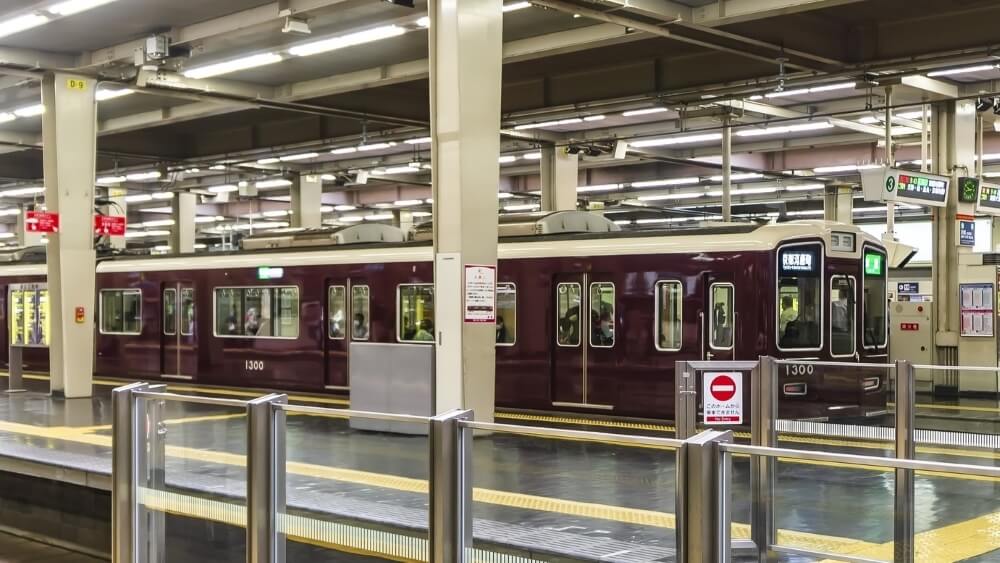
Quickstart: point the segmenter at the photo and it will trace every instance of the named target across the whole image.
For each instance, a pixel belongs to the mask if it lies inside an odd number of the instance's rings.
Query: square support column
[[[847,224],[853,224],[853,187],[850,185],[833,185],[824,187],[824,220],[831,221]]]
[[[50,384],[52,393],[70,398],[91,397],[94,358],[95,260],[93,224],[96,146],[96,82],[90,78],[60,73],[49,73],[42,79],[43,125],[43,161],[47,210],[60,216],[59,231],[50,235],[47,250],[47,268],[50,305]]]
[[[17,218],[16,227],[17,241],[19,246],[24,247],[36,246],[42,244],[42,234],[34,232],[27,231],[26,212],[34,206],[29,205],[27,206],[21,206],[20,213]]]
[[[543,211],[559,211],[576,210],[577,206],[578,166],[578,154],[569,154],[562,147],[546,146],[541,149],[541,160],[540,165],[542,196],[541,201]]]
[[[294,179],[290,190],[291,200],[291,227],[318,228],[322,225],[321,216],[322,192],[322,181],[319,175],[301,175]]]
[[[429,29],[433,195],[434,215],[436,379],[435,410],[440,413],[455,409],[473,409],[477,420],[492,421],[494,412],[495,328],[493,323],[467,322],[464,312],[465,266],[470,265],[495,266],[497,262],[500,106],[502,51],[502,0],[431,0],[428,4],[431,25]]]
[[[105,212],[109,215],[127,216],[127,211],[128,205],[126,200],[127,190],[118,186],[108,187],[108,199],[112,204],[107,206]],[[112,249],[123,250],[126,248],[126,238],[123,236],[111,236],[108,241]]]
[[[196,236],[196,225],[195,220],[196,214],[197,194],[181,192],[176,194],[171,203],[174,224],[171,230],[170,241],[171,252],[175,254],[186,254],[193,253]]]

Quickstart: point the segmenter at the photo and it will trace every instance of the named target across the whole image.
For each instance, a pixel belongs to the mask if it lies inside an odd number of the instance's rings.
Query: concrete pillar
[[[429,31],[434,224],[436,361],[435,408],[440,413],[456,408],[473,409],[477,420],[492,421],[494,412],[495,328],[492,322],[467,322],[464,310],[464,273],[467,265],[495,266],[497,262],[500,106],[502,47],[502,0],[429,0],[428,7],[431,24]]]
[[[995,253],[1000,252],[1000,217],[994,216],[991,219],[991,252]]]
[[[731,198],[732,148],[732,131],[730,125],[730,121],[727,116],[723,121],[722,144],[722,199],[721,203],[722,219],[725,222],[731,222],[731,212],[732,202]]]
[[[196,225],[195,220],[196,214],[197,194],[179,191],[171,201],[172,213],[174,224],[171,230],[170,241],[171,252],[175,254],[184,254],[193,253],[196,236]]]
[[[108,188],[108,199],[111,203],[111,205],[106,206],[105,213],[109,215],[123,216],[127,216],[127,203],[126,199],[127,192],[124,188],[113,186]],[[111,236],[108,241],[110,248],[117,250],[124,250],[126,247],[126,238],[123,236]]]
[[[322,181],[319,175],[301,175],[294,179],[290,190],[292,214],[290,223],[292,227],[313,228],[319,228],[322,223],[321,213],[322,187]]]
[[[91,78],[61,73],[49,73],[42,79],[43,125],[43,162],[47,210],[60,216],[59,232],[50,234],[47,252],[47,268],[50,305],[50,387],[53,394],[72,398],[89,397],[92,393],[95,317],[95,277],[96,255],[93,246],[93,222],[96,148],[96,81]],[[82,309],[82,317],[76,313]]]
[[[548,146],[541,149],[542,158],[540,164],[542,196],[541,201],[543,211],[556,211],[577,210],[578,163],[578,154],[568,154],[565,149],[561,147]]]
[[[42,233],[27,232],[26,227],[26,213],[31,206],[23,206],[22,204],[20,213],[17,217],[16,228],[17,240],[18,246],[23,247],[42,245]]]
[[[824,220],[831,221],[847,224],[853,224],[853,186],[849,185],[832,185],[824,187]]]
[[[957,213],[974,214],[974,204],[959,204],[958,199],[958,189],[951,189],[946,207],[933,208],[933,233],[934,239],[932,269],[936,315],[935,344],[937,352],[937,363],[948,365],[957,365],[959,361],[957,350],[960,332],[959,293],[959,275],[960,254],[969,253],[971,249],[959,247],[956,230]],[[959,100],[934,105],[932,131],[934,146],[932,154],[934,172],[952,177],[952,186],[957,186],[957,178],[970,173],[974,170],[976,112],[972,102]],[[950,381],[939,381],[935,375],[935,387],[954,387]]]
[[[398,209],[393,211],[393,225],[407,233],[411,232],[413,228],[413,215],[411,211],[403,209]]]

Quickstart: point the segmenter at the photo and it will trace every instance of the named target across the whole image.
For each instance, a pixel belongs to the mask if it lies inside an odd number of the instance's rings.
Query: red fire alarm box
[[[75,321],[77,324],[81,324],[85,322],[85,308],[81,306],[75,307]]]

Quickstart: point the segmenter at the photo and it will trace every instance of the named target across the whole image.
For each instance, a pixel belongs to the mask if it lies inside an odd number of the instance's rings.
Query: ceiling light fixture
[[[730,179],[732,181],[737,181],[753,179],[757,179],[763,177],[763,175],[759,173],[738,173],[734,174],[731,174]],[[709,177],[709,180],[715,182],[719,182],[723,181],[723,177],[719,175]]]
[[[535,152],[531,153],[526,153],[521,157],[527,160],[540,160],[541,158],[541,153],[539,152]]]
[[[951,75],[990,71],[996,69],[997,65],[978,65],[974,66],[964,67],[928,72],[926,76],[930,77],[951,76]]]
[[[126,203],[142,203],[152,201],[152,195],[148,194],[137,194],[133,195],[127,195],[124,199]]]
[[[146,172],[142,172],[130,174],[125,175],[128,181],[139,181],[152,180],[157,179],[161,177],[161,172],[157,171],[150,171]]]
[[[356,209],[356,206],[350,205],[346,205],[343,204],[339,205],[335,205],[333,209],[336,211],[341,212],[352,211]]]
[[[428,144],[432,141],[431,137],[422,137],[418,138],[409,139],[405,140],[404,143],[413,145],[420,144]]]
[[[686,193],[682,193],[666,194],[641,196],[637,198],[640,201],[657,201],[674,200],[693,199],[703,197],[704,193],[691,192]]]
[[[620,189],[622,186],[622,184],[604,184],[602,185],[596,185],[578,186],[575,190],[579,193],[599,192],[606,191],[612,191]]]
[[[700,182],[700,177],[684,177],[682,178],[678,178],[658,180],[634,182],[630,185],[634,188],[648,188],[664,186],[685,185],[696,184]]]
[[[358,151],[358,147],[343,147],[341,148],[337,148],[330,151],[330,153],[335,155],[350,154],[354,153]]]
[[[101,185],[105,185],[118,184],[126,181],[127,178],[124,176],[107,176],[103,177],[96,178],[96,183]]]
[[[353,33],[298,45],[292,47],[287,51],[294,56],[308,56],[394,37],[404,34],[407,29],[394,25],[388,25]]]
[[[722,139],[722,133],[709,133],[705,134],[691,135],[642,140],[630,143],[631,146],[636,148],[653,147],[682,144],[697,143],[701,143],[713,141],[717,141]]]
[[[745,137],[771,135],[793,133],[829,129],[834,127],[832,124],[824,122],[817,122],[815,123],[810,123],[754,129],[745,129],[736,131],[736,136]]]
[[[117,89],[101,89],[96,92],[95,97],[97,101],[104,101],[130,95],[135,93],[134,90],[127,88],[121,88]]]
[[[279,157],[280,162],[289,162],[293,161],[306,160],[316,158],[320,155],[314,151],[309,153],[305,153],[289,155]]]
[[[255,183],[256,188],[261,189],[266,189],[291,186],[293,182],[287,179],[280,178],[278,179],[263,180]]]
[[[267,165],[274,164],[280,162],[280,158],[274,157],[268,157],[270,158],[266,158],[257,160],[257,164],[263,165]]]
[[[667,112],[669,109],[662,107],[651,107],[653,108],[648,108],[633,110],[626,111],[622,113],[622,117],[632,117],[645,115],[650,114],[660,113]]]
[[[35,104],[37,105],[33,105],[20,108],[14,110],[14,114],[19,117],[25,118],[38,116],[43,114],[45,111],[44,105],[40,104]]]
[[[152,194],[152,198],[158,200],[166,200],[171,199],[175,196],[173,192],[159,192]]]
[[[519,10],[524,9],[531,7],[532,3],[525,1],[521,1],[512,3],[503,6],[502,11],[505,13]]]
[[[98,7],[105,4],[111,3],[116,0],[66,0],[46,9],[46,11],[61,16],[68,16]]]
[[[502,164],[507,163],[515,162],[517,160],[517,156],[513,155],[503,155],[498,158],[498,162]]]
[[[217,186],[208,187],[208,191],[217,194],[235,192],[240,189],[235,185],[219,185]]]
[[[42,25],[48,22],[49,18],[43,14],[32,13],[10,19],[0,23],[0,37],[11,35]]]
[[[28,187],[26,188],[17,188],[0,191],[0,197],[6,197],[4,196],[14,197],[30,195],[33,195],[45,192],[45,187]]]
[[[824,189],[825,185],[817,183],[815,184],[803,184],[786,186],[784,190],[792,192],[805,191],[812,191]]]
[[[382,142],[384,143],[367,144],[356,147],[357,151],[365,152],[377,150],[382,150],[393,147],[397,144],[394,142]]]
[[[247,56],[207,65],[186,70],[182,73],[184,77],[195,79],[202,79],[277,63],[283,60],[281,56],[272,52]]]
[[[518,204],[516,205],[511,205],[503,207],[504,211],[514,212],[519,211],[530,211],[535,210],[540,208],[540,204]]]

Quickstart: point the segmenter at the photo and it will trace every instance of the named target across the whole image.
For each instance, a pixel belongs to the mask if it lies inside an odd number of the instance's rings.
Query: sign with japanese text
[[[41,211],[27,211],[25,218],[25,228],[27,232],[44,233],[54,233],[59,231],[59,214]]]
[[[703,378],[703,424],[708,425],[739,425],[743,423],[743,415],[742,372],[705,372]]]
[[[119,236],[125,236],[126,228],[126,216],[121,216],[95,215],[94,220],[94,231],[96,235]]]
[[[496,266],[465,265],[464,323],[496,323]]]

